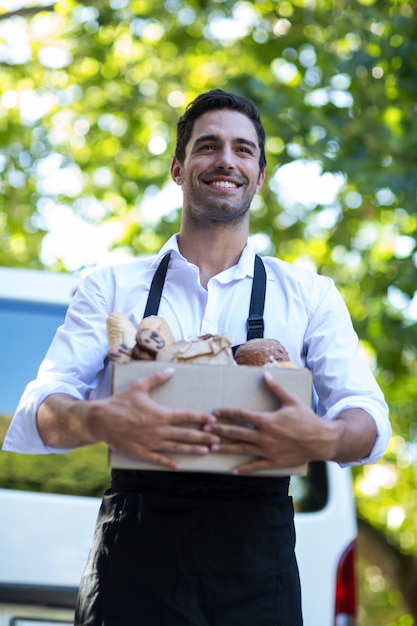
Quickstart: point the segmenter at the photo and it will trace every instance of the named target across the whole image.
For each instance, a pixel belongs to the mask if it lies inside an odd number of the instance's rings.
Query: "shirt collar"
[[[220,282],[227,282],[231,280],[236,280],[247,277],[253,278],[254,272],[254,259],[256,251],[250,239],[249,239],[244,248],[237,264],[221,273],[217,277]],[[156,257],[152,260],[151,267],[157,267],[164,256],[168,253],[177,260],[187,263],[187,261],[182,255],[179,250],[178,243],[178,232],[170,237],[160,250]]]
[[[171,255],[186,262],[186,260],[181,254],[178,247],[178,240],[177,242],[178,232],[170,237],[160,250],[158,254],[154,258],[151,263],[151,267],[157,267],[163,258],[167,253],[171,253]]]

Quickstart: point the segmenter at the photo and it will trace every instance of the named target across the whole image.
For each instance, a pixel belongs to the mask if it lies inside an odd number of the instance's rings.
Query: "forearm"
[[[335,437],[334,442],[334,449],[330,460],[340,463],[348,463],[358,461],[369,456],[375,443],[377,435],[377,428],[374,420],[367,412],[359,408],[346,409],[328,424],[333,428]]]
[[[46,445],[54,448],[67,449],[79,447],[94,443],[96,442],[90,430],[90,420],[91,414],[94,409],[94,403],[87,401],[81,401],[65,394],[54,394],[47,397],[40,406],[37,413],[37,426],[40,437]]]
[[[150,393],[154,388],[168,381],[174,375],[174,369],[167,368],[135,382],[120,391],[105,398],[83,401],[64,394],[54,394],[45,399],[39,408],[37,416],[38,432],[44,443],[51,448],[69,449],[99,442],[107,444],[110,448],[130,457],[151,462],[170,470],[176,470],[179,466],[177,461],[166,454],[168,453],[193,454],[200,455],[208,453],[211,445],[218,443],[218,437],[204,431],[202,427],[214,419],[212,415],[198,411],[171,409],[152,400]]]

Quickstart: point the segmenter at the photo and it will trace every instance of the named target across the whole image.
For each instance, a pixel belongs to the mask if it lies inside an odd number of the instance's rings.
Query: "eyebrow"
[[[194,145],[197,146],[208,141],[219,141],[219,136],[212,134],[206,134],[208,135],[203,135],[199,137],[195,140]],[[233,139],[233,143],[247,145],[251,147],[255,150],[258,148],[258,145],[254,142],[248,139],[238,137]]]

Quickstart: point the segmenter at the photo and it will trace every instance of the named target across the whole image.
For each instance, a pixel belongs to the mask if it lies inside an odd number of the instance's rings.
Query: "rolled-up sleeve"
[[[305,349],[307,356],[307,366],[313,373],[313,382],[318,398],[317,412],[324,418],[330,420],[335,418],[343,411],[353,408],[362,408],[374,419],[377,429],[376,441],[369,456],[349,465],[372,463],[380,459],[386,451],[392,433],[389,418],[389,411],[382,392],[364,356],[361,352],[357,335],[353,327],[350,315],[341,296],[330,279],[321,280],[315,302],[313,298],[309,322],[305,337]]]

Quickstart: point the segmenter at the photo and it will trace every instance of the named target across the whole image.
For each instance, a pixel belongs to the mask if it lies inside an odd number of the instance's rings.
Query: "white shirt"
[[[42,441],[36,428],[36,412],[43,400],[52,393],[65,393],[79,399],[108,396],[109,392],[108,344],[106,326],[107,315],[115,310],[125,314],[137,328],[142,319],[152,278],[161,259],[168,252],[172,252],[158,313],[167,321],[176,339],[191,339],[204,334],[227,334],[234,345],[245,342],[255,254],[250,244],[245,247],[238,264],[211,278],[206,289],[200,285],[198,268],[180,255],[175,234],[156,256],[97,270],[82,281],[69,307],[64,324],[59,328],[34,381],[28,385],[21,399],[3,444],[3,450],[37,454],[67,451],[48,447]],[[281,340],[295,366],[310,368],[318,398],[317,413],[325,419],[334,419],[342,410],[359,407],[367,411],[374,419],[378,430],[377,440],[369,457],[360,463],[375,462],[384,454],[391,434],[387,407],[383,395],[367,365],[357,352],[358,340],[345,304],[331,279],[271,257],[263,257],[267,278],[264,319],[265,325],[264,337]]]

